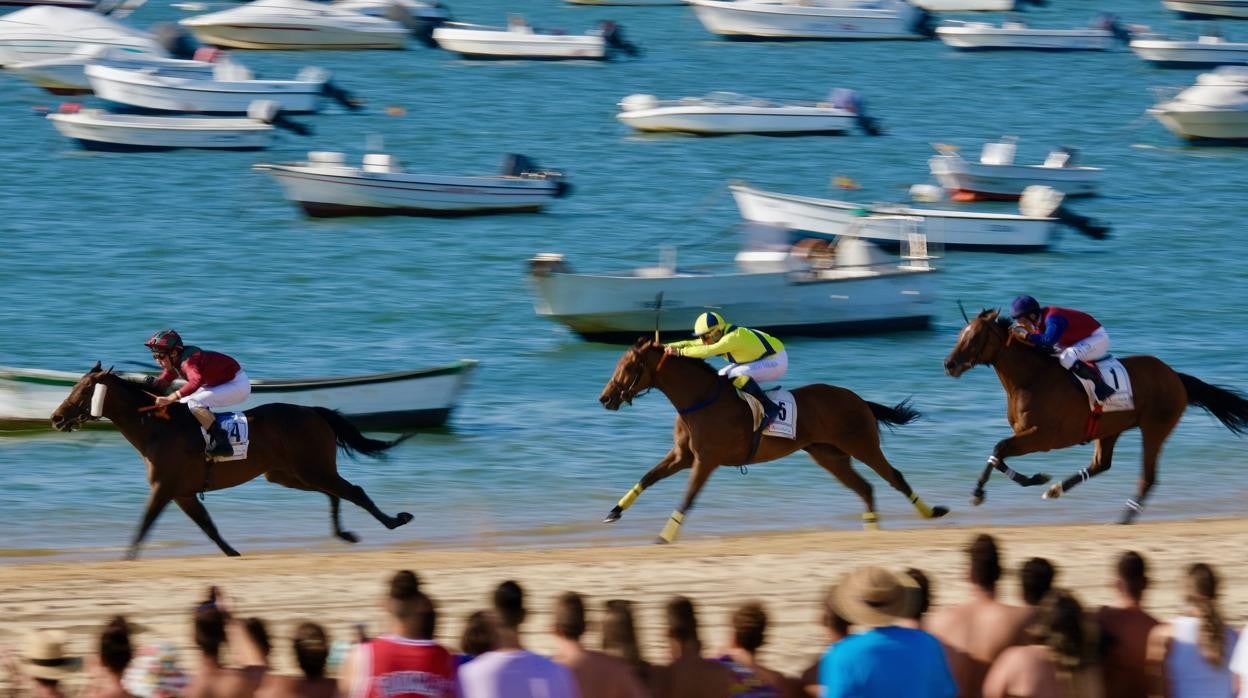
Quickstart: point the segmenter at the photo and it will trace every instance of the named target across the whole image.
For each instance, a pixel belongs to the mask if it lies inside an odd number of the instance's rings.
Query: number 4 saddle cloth
[[[764,391],[766,395],[780,408],[776,418],[772,423],[763,433],[765,435],[791,439],[795,438],[796,431],[797,411],[796,403],[790,391],[778,389]],[[750,407],[753,420],[753,429],[756,431],[763,418],[764,412],[761,403],[752,396],[739,390],[736,392]]]
[[[242,411],[233,413],[219,413],[215,415],[217,424],[225,431],[233,448],[233,455],[213,456],[212,461],[228,461],[241,460],[247,457],[249,442],[249,426],[247,417]],[[206,429],[200,427],[206,447],[209,439]]]

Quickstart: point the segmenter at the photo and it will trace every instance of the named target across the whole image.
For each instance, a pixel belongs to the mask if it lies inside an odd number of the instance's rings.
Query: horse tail
[[[905,425],[921,417],[921,413],[911,406],[911,398],[907,398],[894,406],[890,407],[869,401],[867,403],[876,420],[890,426],[897,425]]]
[[[379,440],[366,437],[338,411],[322,407],[311,408],[329,424],[334,433],[337,446],[350,456],[357,452],[374,457],[384,457],[384,452],[415,435],[414,433],[405,434],[397,439],[390,441]]]
[[[1223,425],[1236,434],[1248,434],[1248,397],[1241,392],[1218,386],[1208,384],[1190,375],[1177,373],[1188,395],[1188,404],[1201,407],[1219,420]]]

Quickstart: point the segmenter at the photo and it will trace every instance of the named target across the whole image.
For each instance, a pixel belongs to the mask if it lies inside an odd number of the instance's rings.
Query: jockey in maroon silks
[[[1055,354],[1062,366],[1077,376],[1093,382],[1097,401],[1103,402],[1115,393],[1115,389],[1105,383],[1099,370],[1090,363],[1107,355],[1110,347],[1110,339],[1102,325],[1092,316],[1077,310],[1053,306],[1042,308],[1036,299],[1028,295],[1021,295],[1014,300],[1011,307],[1011,316],[1026,332],[1026,340]]]
[[[233,449],[224,430],[217,422],[210,408],[218,408],[240,403],[247,399],[251,391],[249,379],[236,360],[224,354],[184,345],[180,335],[172,329],[166,329],[158,332],[145,342],[163,371],[152,383],[153,388],[163,393],[175,379],[182,378],[187,382],[175,392],[155,399],[156,406],[165,406],[174,402],[183,402],[211,437],[206,447],[206,455],[231,455]]]

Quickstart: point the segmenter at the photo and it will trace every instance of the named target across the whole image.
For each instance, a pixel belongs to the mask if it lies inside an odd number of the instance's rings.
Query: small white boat
[[[199,59],[193,60],[170,58],[148,53],[131,53],[111,46],[82,45],[78,51],[68,56],[6,66],[5,71],[18,75],[53,94],[62,95],[90,94],[92,90],[84,68],[89,64],[102,65],[129,70],[158,69],[169,75],[210,79],[213,71],[213,61]],[[210,48],[197,51],[197,56],[207,56],[219,50]]]
[[[450,11],[438,0],[334,0],[332,6],[336,8],[399,21],[395,17],[402,17],[404,13],[409,17],[425,21],[442,22],[450,19]],[[394,7],[399,8],[403,12],[395,14]]]
[[[1163,0],[1162,4],[1167,9],[1178,13],[1185,18],[1231,18],[1248,19],[1248,0]]]
[[[1017,9],[1016,5],[1023,4],[1032,0],[982,0],[910,0],[913,4],[929,12],[1010,11]]]
[[[678,6],[684,4],[684,0],[564,0],[573,5],[599,6]]]
[[[633,94],[619,102],[618,120],[635,129],[646,132],[681,132],[705,135],[740,134],[797,135],[844,133],[856,123],[873,136],[879,132],[874,120],[862,113],[856,93],[846,90],[836,93],[836,99],[826,102],[805,102],[762,99],[729,92],[715,92],[703,97],[687,97],[676,100],[659,100],[651,94]]]
[[[792,229],[829,235],[861,237],[886,247],[897,247],[905,243],[916,228],[925,235],[929,243],[951,249],[978,250],[1005,252],[1035,252],[1047,250],[1058,236],[1062,224],[1069,225],[1096,239],[1103,239],[1108,232],[1106,228],[1061,207],[1061,195],[1055,192],[1047,197],[1025,194],[1029,202],[1035,198],[1035,204],[1022,214],[979,212],[911,207],[897,204],[865,204],[759,190],[740,183],[733,183],[730,188],[742,216],[747,221],[785,226]]]
[[[1113,19],[1106,18],[1096,21],[1096,26],[1085,28],[1049,28],[1033,27],[1016,20],[1005,21],[999,26],[981,22],[948,21],[935,28],[936,34],[945,44],[960,50],[1106,51],[1112,48],[1116,41],[1129,41],[1126,30]]]
[[[1133,38],[1129,46],[1140,58],[1158,67],[1188,68],[1193,67],[1215,67],[1221,65],[1248,65],[1248,42],[1229,42],[1219,35],[1213,34],[1203,34],[1193,41],[1172,40],[1162,37]]]
[[[223,47],[254,49],[403,49],[410,34],[407,28],[395,21],[309,0],[255,0],[244,5],[226,10],[186,18],[178,21],[202,42]]]
[[[343,152],[310,152],[305,162],[254,165],[253,169],[269,172],[282,187],[287,199],[298,204],[307,215],[315,217],[401,215],[450,217],[482,214],[539,211],[553,200],[566,195],[570,188],[560,173],[541,169],[524,156],[510,155],[505,158],[502,174],[496,175],[472,176],[433,175],[405,172],[394,157],[387,154],[372,153],[364,155],[362,167],[347,165]]]
[[[1226,66],[1198,76],[1196,84],[1181,91],[1172,99],[1160,103],[1149,109],[1150,113],[1176,135],[1191,141],[1218,141],[1239,142],[1248,141],[1248,68],[1241,66]]]
[[[921,329],[928,327],[936,306],[935,268],[930,266],[921,237],[916,235],[914,254],[899,260],[863,239],[845,238],[831,251],[825,247],[819,254],[790,243],[788,229],[752,224],[753,231],[765,231],[770,240],[763,244],[749,241],[737,255],[734,266],[719,271],[682,269],[675,264],[674,252],[657,267],[593,274],[573,272],[562,254],[541,253],[530,260],[530,277],[536,291],[535,313],[563,324],[589,341],[629,343],[656,330],[685,334],[691,318],[706,308],[715,308],[737,323],[786,336],[832,336]]]
[[[612,52],[617,51],[637,56],[637,47],[624,39],[618,25],[613,22],[603,22],[596,28],[581,34],[541,31],[532,27],[523,18],[513,15],[509,20],[507,28],[451,22],[444,23],[433,30],[432,39],[440,48],[472,58],[507,59],[546,59],[555,60],[578,59],[603,60]]]
[[[53,6],[73,9],[90,10],[96,6],[98,0],[0,0],[0,7],[20,7],[43,6]]]
[[[708,31],[731,39],[923,39],[932,37],[932,21],[929,12],[901,0],[686,0],[692,7],[697,17]]]
[[[152,35],[95,12],[54,6],[35,6],[0,16],[0,67],[66,57],[78,52],[84,45],[109,46],[129,53],[168,56],[165,47]]]
[[[330,83],[328,72],[317,68],[304,68],[294,80],[256,80],[244,66],[232,62],[214,63],[214,72],[210,79],[174,75],[158,70],[127,70],[100,65],[87,65],[85,72],[95,94],[102,99],[126,106],[161,111],[216,114],[245,114],[252,102],[259,100],[275,101],[283,113],[309,113],[317,111],[322,95],[332,97],[348,108],[357,108],[350,96]]]
[[[930,170],[942,186],[958,200],[994,199],[1009,200],[1017,199],[1028,186],[1041,185],[1050,187],[1067,196],[1088,196],[1096,194],[1103,174],[1103,169],[1076,165],[1076,151],[1065,147],[1051,151],[1042,165],[1020,165],[1014,163],[1016,140],[1009,136],[1000,141],[985,143],[979,162],[965,160],[950,146],[938,146],[940,154],[929,159]]]
[[[230,410],[243,410],[273,402],[325,407],[340,411],[360,429],[395,430],[442,426],[457,404],[469,376],[478,364],[475,360],[465,359],[443,366],[425,369],[332,378],[258,379],[251,381],[252,393],[246,401]],[[0,431],[26,431],[51,428],[50,415],[67,396],[82,375],[63,371],[0,367]],[[128,379],[141,380],[154,373],[124,373]],[[111,428],[111,423],[102,419],[98,425]]]
[[[256,102],[251,107],[246,118],[166,116],[155,116],[111,113],[97,109],[81,110],[64,105],[61,111],[47,116],[61,134],[76,141],[86,150],[125,151],[145,151],[189,148],[194,149],[258,150],[271,146],[276,123],[302,135],[308,135],[307,127],[280,118],[275,102]]]

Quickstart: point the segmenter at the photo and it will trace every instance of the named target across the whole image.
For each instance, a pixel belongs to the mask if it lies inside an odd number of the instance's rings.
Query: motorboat
[[[1018,6],[1036,0],[911,0],[912,4],[929,12],[963,12],[982,11],[986,12],[1003,11],[1007,12],[1017,10]]]
[[[323,407],[339,411],[361,430],[397,430],[443,426],[456,406],[469,377],[478,364],[477,360],[465,359],[437,367],[353,376],[251,380],[251,397],[231,409],[243,410],[274,402]],[[26,431],[51,428],[50,416],[81,378],[80,374],[63,371],[6,367],[0,367],[0,431]],[[153,369],[149,372],[124,372],[122,377],[139,382],[159,372]],[[104,419],[90,425],[112,429],[112,424]],[[172,386],[179,387],[182,381],[178,379]]]
[[[1103,169],[1076,165],[1077,153],[1073,148],[1063,147],[1052,150],[1042,164],[1032,165],[1015,164],[1016,138],[1006,137],[1001,140],[984,144],[979,162],[964,160],[954,147],[943,144],[936,146],[940,154],[929,159],[930,171],[944,188],[959,200],[995,199],[1010,200],[1019,198],[1026,187],[1033,185],[1049,186],[1067,196],[1088,196],[1096,194],[1103,174]]]
[[[597,27],[582,34],[570,34],[559,31],[544,31],[535,28],[520,16],[512,15],[506,27],[499,27],[453,22],[444,23],[433,30],[432,39],[440,48],[472,58],[511,59],[605,59],[612,53],[621,52],[630,55],[638,55],[637,47],[623,38],[619,25],[606,20]]]
[[[827,102],[776,100],[751,97],[730,92],[715,92],[702,97],[687,97],[676,100],[660,100],[649,94],[636,94],[623,98],[617,120],[635,129],[647,132],[682,132],[704,135],[740,134],[799,135],[844,133],[856,123],[872,136],[880,132],[875,121],[861,110],[861,101],[852,90],[840,90]]]
[[[1196,83],[1180,92],[1173,98],[1153,106],[1148,111],[1171,131],[1182,138],[1193,141],[1248,141],[1248,66],[1224,66],[1198,76]]]
[[[125,151],[144,151],[182,149],[260,150],[271,146],[276,125],[306,136],[309,132],[307,127],[287,120],[279,113],[276,103],[260,101],[252,104],[246,117],[238,118],[181,116],[157,116],[107,112],[99,109],[80,109],[78,105],[63,105],[61,110],[47,117],[62,135],[72,139],[86,150]]]
[[[936,27],[936,36],[947,45],[960,50],[1028,50],[1051,51],[1104,51],[1113,48],[1116,41],[1129,41],[1127,30],[1111,18],[1105,17],[1094,22],[1093,26],[1084,28],[1051,28],[1033,27],[1017,20],[1007,20],[998,26],[983,22],[950,20]]]
[[[1185,18],[1233,18],[1244,19],[1248,18],[1248,0],[1163,0],[1162,5],[1167,9],[1178,13]]]
[[[96,6],[98,0],[0,0],[0,7],[20,7],[43,6],[52,6],[75,9],[90,10]]]
[[[404,171],[395,156],[373,152],[363,156],[362,166],[347,165],[343,152],[309,152],[306,162],[256,164],[253,169],[267,172],[277,180],[289,200],[299,205],[307,215],[315,217],[400,215],[451,217],[482,214],[539,211],[555,199],[566,195],[571,190],[561,173],[539,168],[529,158],[519,155],[507,155],[501,174],[476,176],[423,174]]]
[[[6,66],[5,71],[22,77],[53,94],[62,95],[90,94],[92,90],[84,68],[89,64],[104,65],[127,70],[162,69],[166,74],[187,77],[211,78],[217,49],[207,48],[199,49],[194,60],[169,58],[149,53],[134,53],[110,46],[86,44],[81,46],[78,51],[67,56]]]
[[[922,233],[933,246],[939,245],[947,249],[979,250],[1005,252],[1037,252],[1047,250],[1057,238],[1063,225],[1068,225],[1096,239],[1103,239],[1108,232],[1106,228],[1061,206],[1063,195],[1050,189],[1051,194],[1028,191],[1020,201],[1021,213],[985,212],[913,207],[899,204],[868,204],[766,191],[735,182],[729,188],[745,221],[785,226],[794,230],[840,237],[861,237],[889,249],[904,245],[916,231]]]
[[[136,29],[114,19],[92,11],[52,6],[34,6],[0,16],[0,66],[62,58],[72,55],[85,45],[111,47],[128,53],[168,56],[166,49],[153,34]]]
[[[929,12],[901,0],[686,0],[707,31],[731,39],[923,39],[932,37],[932,21]]]
[[[1144,37],[1132,39],[1129,46],[1140,58],[1158,67],[1188,68],[1193,67],[1212,67],[1222,65],[1241,65],[1248,64],[1248,42],[1229,42],[1216,33],[1205,33],[1194,40],[1174,40],[1163,37]]]
[[[530,259],[530,279],[535,289],[535,313],[558,322],[591,342],[629,343],[656,331],[685,333],[691,316],[713,307],[742,325],[790,336],[834,336],[921,329],[927,328],[936,309],[936,279],[920,235],[906,257],[894,258],[866,240],[846,237],[833,246],[792,245],[787,228],[750,224],[746,230],[751,237],[766,236],[767,242],[748,241],[736,255],[733,265],[722,269],[687,269],[677,265],[674,251],[665,252],[658,266],[600,273],[576,273],[561,253],[541,253]]]
[[[245,114],[252,102],[259,100],[275,101],[284,114],[317,112],[322,95],[332,97],[348,109],[359,108],[350,96],[330,82],[328,72],[318,68],[303,68],[294,80],[257,80],[247,68],[231,61],[215,63],[211,78],[179,76],[158,69],[128,70],[101,65],[88,65],[84,71],[97,97],[128,107],[161,111],[216,114]]]
[[[684,4],[684,0],[564,0],[573,5],[596,6],[678,6]]]
[[[438,0],[334,0],[331,5],[336,8],[389,19],[395,19],[403,14],[396,14],[394,8],[398,8],[404,13],[412,18],[423,21],[441,22],[449,20],[451,16],[447,7]]]
[[[255,0],[241,6],[179,20],[201,42],[224,47],[254,49],[403,49],[410,34],[408,28],[396,21],[310,0]]]

